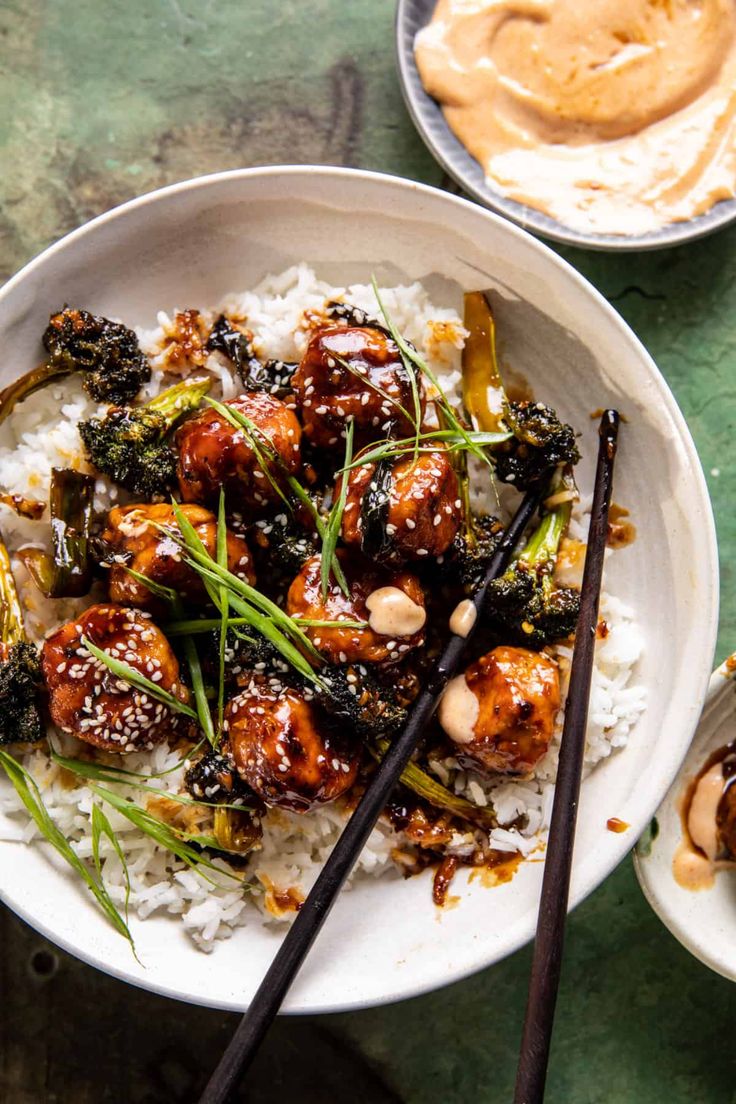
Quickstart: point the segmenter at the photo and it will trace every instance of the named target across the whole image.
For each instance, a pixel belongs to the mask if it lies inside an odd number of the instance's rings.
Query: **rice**
[[[213,884],[186,867],[107,805],[105,810],[125,856],[130,882],[130,910],[142,920],[156,912],[178,917],[196,945],[207,952],[242,924],[287,922],[294,917],[294,904],[305,898],[347,819],[343,804],[335,803],[303,817],[274,808],[264,817],[262,847],[252,857],[243,875],[234,873],[222,859],[214,859]],[[53,465],[87,470],[75,424],[99,412],[76,378],[52,384],[23,403],[0,430],[0,467],[2,487],[13,494],[46,499]],[[327,299],[343,299],[375,315],[375,296],[369,284],[337,288],[319,280],[305,263],[266,279],[252,290],[230,294],[213,309],[201,309],[207,324],[222,310],[248,321],[260,357],[297,360],[306,346],[305,310],[319,312]],[[603,593],[600,608],[609,633],[597,642],[585,760],[585,772],[626,744],[633,725],[645,707],[645,690],[633,680],[643,641],[632,611],[613,595]],[[452,756],[431,761],[430,768],[443,784],[481,806],[494,805],[500,826],[490,831],[490,843],[496,850],[529,854],[537,848],[549,824],[563,715],[559,716],[554,742],[531,779],[492,782],[476,772],[464,770]],[[398,329],[423,352],[451,402],[459,403],[460,359],[464,330],[456,311],[435,306],[420,283],[381,289],[381,298]],[[92,792],[76,778],[58,769],[40,749],[24,754],[22,762],[35,778],[51,816],[82,859],[92,858]],[[382,819],[372,832],[350,880],[370,877],[399,878],[402,864],[401,836]],[[89,599],[56,602],[44,600],[29,580],[20,562],[13,562],[27,614],[27,628],[36,640],[89,604]],[[180,791],[186,767],[177,751],[163,746],[125,756],[125,768],[152,776],[149,783],[163,795]],[[150,398],[166,385],[167,352],[177,333],[176,311],[158,314],[156,327],[136,332],[155,369],[143,395]],[[40,836],[9,783],[0,779],[0,839],[29,845]],[[2,528],[11,552],[27,542],[44,546],[47,525],[20,518],[3,507]],[[113,847],[102,839],[102,874],[113,900],[122,908],[126,897],[125,871]],[[198,369],[214,377],[213,395],[230,398],[238,393],[238,383],[226,358],[212,352]],[[478,469],[474,477],[473,504],[477,510],[492,512],[497,506],[486,476]],[[585,539],[589,501],[575,506],[569,534],[573,541]],[[118,497],[117,488],[100,478],[96,485],[96,508],[107,509]],[[449,849],[457,855],[469,854],[475,846],[474,832],[458,832]],[[555,650],[565,685],[572,651],[560,645]],[[64,754],[77,754],[82,746],[70,736],[61,736],[58,744]],[[160,799],[123,786],[119,789],[143,804]]]

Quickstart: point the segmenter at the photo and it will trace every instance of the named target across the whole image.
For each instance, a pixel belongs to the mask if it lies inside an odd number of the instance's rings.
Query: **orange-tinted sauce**
[[[629,510],[613,502],[610,506],[607,543],[609,548],[620,549],[630,544],[636,539],[636,528],[632,522],[628,521]]]
[[[606,826],[609,831],[616,833],[622,833],[628,830],[630,826],[629,824],[616,817],[611,817],[606,821]]]
[[[415,57],[424,88],[441,104],[448,125],[481,166],[490,185],[504,195],[542,211],[586,233],[640,234],[702,213],[736,192],[736,6],[729,0],[438,0],[431,22],[416,36]]]
[[[733,869],[736,865],[732,859],[718,857],[718,831],[722,826],[721,810],[724,804],[724,796],[736,778],[736,741],[716,750],[706,761],[699,772],[688,784],[683,794],[680,804],[682,839],[673,858],[673,874],[679,885],[690,890],[709,889],[714,883],[716,871],[723,869]],[[707,782],[715,767],[722,763],[722,787],[720,800],[713,808],[713,845],[706,844],[715,854],[709,855],[694,840],[691,832],[696,830],[691,824],[691,814],[698,787],[705,778]],[[703,820],[701,808],[699,819]]]
[[[511,881],[525,857],[519,852],[504,852],[494,851],[486,862],[474,868],[469,876],[470,880],[478,879],[485,888],[491,888]]]

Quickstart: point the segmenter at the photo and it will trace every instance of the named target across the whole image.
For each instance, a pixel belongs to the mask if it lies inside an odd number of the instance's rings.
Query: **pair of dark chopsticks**
[[[615,411],[606,411],[601,421],[599,454],[592,515],[556,792],[548,846],[537,939],[515,1104],[536,1104],[542,1099],[559,973],[585,733],[604,550],[619,418]],[[455,675],[474,630],[465,638],[453,634],[439,659],[430,680],[413,705],[411,717],[382,760],[291,927],[201,1097],[200,1104],[224,1104],[251,1063],[286,994],[432,715],[448,681]],[[480,615],[490,583],[504,572],[525,529],[539,505],[543,491],[528,492],[506,530],[472,602]]]

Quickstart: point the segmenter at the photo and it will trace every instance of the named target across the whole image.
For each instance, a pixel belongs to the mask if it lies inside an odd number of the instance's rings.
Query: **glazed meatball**
[[[376,569],[366,561],[341,550],[337,553],[348,585],[349,597],[345,596],[332,576],[327,599],[322,600],[321,555],[310,556],[292,583],[287,596],[287,611],[289,615],[310,620],[336,622],[335,627],[306,627],[304,631],[320,654],[331,663],[391,663],[403,658],[405,653],[424,644],[425,605],[423,589],[416,577],[408,572],[389,572]],[[367,622],[366,628],[338,628],[340,620]]]
[[[129,568],[158,584],[171,588],[184,599],[200,601],[207,597],[204,585],[196,572],[183,561],[180,546],[174,538],[161,531],[157,526],[164,526],[179,536],[179,530],[174,511],[170,504],[138,504],[116,507],[110,511],[102,539],[114,557],[109,568],[109,595],[112,602],[144,608],[157,608],[156,597],[149,588],[130,574]],[[216,556],[217,524],[215,516],[203,507],[184,503],[180,508],[199,536],[210,555]],[[227,539],[228,567],[231,572],[252,585],[255,581],[250,552],[244,539],[228,530]]]
[[[49,694],[49,706],[52,719],[59,728],[94,746],[110,751],[125,752],[150,749],[175,731],[178,717],[169,707],[117,677],[107,666],[90,655],[81,640],[84,636],[103,651],[141,673],[180,701],[188,701],[188,692],[179,680],[179,665],[166,638],[152,622],[148,613],[111,604],[90,606],[79,618],[60,627],[47,638],[42,648],[42,671]]]
[[[291,688],[277,691],[265,686],[252,685],[227,704],[223,727],[229,749],[241,779],[268,804],[303,813],[335,799],[351,788],[357,776],[359,753],[327,728],[327,723],[314,706]]]
[[[556,716],[560,706],[559,670],[556,663],[544,654],[516,647],[500,646],[483,656],[449,684],[440,702],[439,721],[454,743],[454,752],[459,762],[467,768],[511,775],[522,775],[530,773],[546,752],[553,736]]]
[[[415,459],[413,454],[355,468],[349,473],[346,502],[342,525],[342,537],[346,544],[359,547],[368,557],[385,562],[399,563],[445,553],[454,540],[462,521],[462,509],[457,478],[446,450],[420,454]]]
[[[256,509],[280,500],[273,483],[283,481],[284,475],[294,474],[299,470],[301,462],[301,428],[295,414],[282,401],[264,392],[251,392],[225,403],[247,417],[257,429],[260,437],[259,450],[266,463],[265,450],[269,449],[278,455],[278,461],[267,463],[269,474],[265,473],[244,429],[237,429],[211,407],[186,421],[178,430],[175,438],[178,455],[177,475],[182,498],[187,502],[213,503],[218,499],[221,486],[225,488],[230,505]]]
[[[388,435],[403,437],[414,432],[411,422],[401,408],[414,418],[414,402],[410,377],[402,362],[398,348],[390,338],[379,330],[367,327],[330,326],[317,330],[312,336],[292,382],[307,439],[318,447],[330,447],[337,444],[348,420],[354,420],[357,442],[366,443]],[[418,382],[421,420],[425,407],[425,394],[421,378]]]

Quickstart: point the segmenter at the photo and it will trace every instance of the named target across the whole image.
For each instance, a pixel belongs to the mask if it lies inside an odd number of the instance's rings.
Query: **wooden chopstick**
[[[615,410],[606,410],[601,419],[599,448],[594,493],[582,584],[580,611],[576,632],[542,886],[524,1026],[515,1089],[514,1104],[539,1104],[543,1101],[551,1037],[561,968],[573,849],[582,771],[601,586],[620,415]]]
[[[380,763],[293,923],[200,1099],[200,1104],[223,1104],[252,1061],[289,988],[300,968],[333,904],[430,719],[436,710],[442,691],[456,672],[472,635],[473,629],[466,638],[452,634],[427,684],[414,703],[409,720]],[[490,583],[506,569],[515,548],[539,504],[543,493],[541,489],[526,495],[500,541],[484,578],[473,597],[478,614],[482,609]]]

